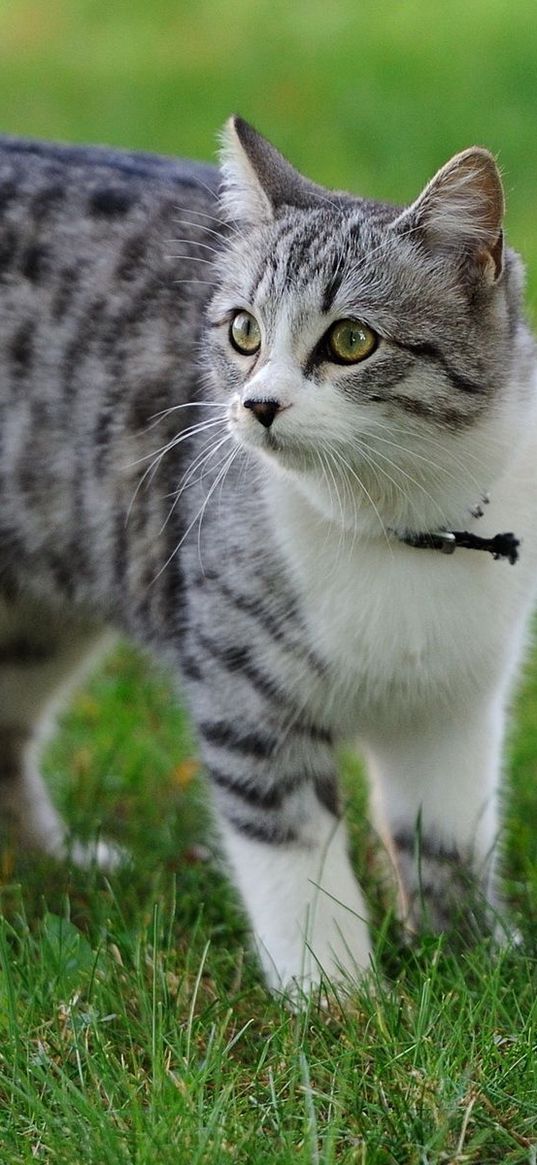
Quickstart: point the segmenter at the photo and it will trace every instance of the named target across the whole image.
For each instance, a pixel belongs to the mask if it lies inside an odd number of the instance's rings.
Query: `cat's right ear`
[[[431,250],[441,250],[473,258],[489,281],[496,282],[502,273],[503,255],[502,221],[504,210],[504,199],[500,176],[493,156],[484,148],[472,147],[455,156],[436,174],[416,201],[396,219],[393,225],[396,230],[418,237]]]
[[[300,175],[284,157],[260,134],[248,123],[239,117],[232,117],[225,125],[221,135],[220,167],[222,179],[220,196],[223,213],[229,220],[252,224],[272,221],[279,206],[288,205],[303,207],[310,206],[315,198],[315,186]]]

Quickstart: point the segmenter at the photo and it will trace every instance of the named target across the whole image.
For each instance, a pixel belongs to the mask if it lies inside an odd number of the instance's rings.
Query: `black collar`
[[[520,542],[512,532],[497,534],[491,538],[484,538],[465,531],[455,531],[439,530],[429,533],[421,534],[407,533],[398,535],[400,541],[410,546],[423,549],[438,550],[445,554],[452,554],[458,546],[468,549],[488,551],[495,560],[507,559],[512,566],[516,563],[519,557]]]

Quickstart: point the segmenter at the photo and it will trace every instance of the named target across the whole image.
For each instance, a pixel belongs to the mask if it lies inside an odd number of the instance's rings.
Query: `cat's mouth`
[[[272,430],[267,430],[263,443],[264,447],[277,454],[285,448],[285,444],[280,439]]]
[[[318,458],[313,447],[305,441],[300,441],[287,434],[283,435],[272,428],[261,432],[255,432],[255,440],[251,432],[247,436],[244,432],[236,434],[240,443],[250,452],[255,451],[265,458],[275,463],[282,468],[300,473],[309,473],[313,470],[318,469]]]
[[[254,451],[271,456],[290,467],[295,468],[305,467],[305,463],[309,463],[313,453],[306,442],[297,439],[295,435],[284,433],[275,425],[265,427],[256,422],[256,425],[240,423],[238,417],[231,415],[231,429],[239,444],[250,452]]]

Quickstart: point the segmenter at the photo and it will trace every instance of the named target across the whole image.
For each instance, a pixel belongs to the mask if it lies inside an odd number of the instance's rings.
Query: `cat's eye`
[[[352,364],[363,360],[373,352],[378,342],[376,334],[365,324],[359,321],[351,319],[341,319],[332,325],[325,337],[327,357],[335,362],[345,364]]]
[[[229,335],[232,346],[240,353],[246,355],[253,355],[258,351],[261,345],[261,334],[259,326],[255,318],[248,311],[240,310],[234,317],[231,323]]]

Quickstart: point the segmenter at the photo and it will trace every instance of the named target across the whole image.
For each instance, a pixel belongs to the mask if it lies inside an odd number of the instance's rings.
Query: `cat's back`
[[[0,134],[0,219],[3,230],[30,217],[36,227],[46,219],[51,225],[57,225],[61,216],[76,215],[79,220],[119,222],[137,209],[139,213],[170,199],[179,205],[184,198],[188,208],[203,210],[207,204],[214,206],[218,183],[217,170],[209,164],[143,152],[134,152],[99,146],[81,146],[18,138]]]
[[[4,352],[14,353],[15,373],[19,375],[30,348],[39,348],[40,329],[46,328],[45,345],[49,349],[53,329],[57,339],[79,320],[94,331],[104,327],[113,338],[124,314],[139,314],[157,299],[159,312],[163,310],[163,292],[167,291],[168,315],[185,301],[196,301],[203,292],[198,263],[194,272],[184,269],[205,237],[208,224],[218,227],[216,204],[217,176],[212,166],[149,154],[138,154],[97,147],[78,147],[0,137],[0,341]],[[180,277],[191,278],[188,296],[181,291]]]
[[[192,391],[197,333],[203,303],[211,289],[206,259],[218,245],[220,228],[217,199],[217,171],[202,163],[95,147],[70,146],[0,137],[0,406],[4,423],[24,423],[24,432],[30,435],[37,416],[40,430],[46,425],[49,458],[67,425],[74,424],[73,403],[79,400],[96,414],[128,398],[132,403],[134,425],[141,427],[148,416]]]
[[[198,338],[204,302],[213,287],[206,260],[220,239],[216,171],[202,164],[96,148],[60,146],[0,138],[0,490],[3,498],[0,520],[1,568],[26,579],[47,574],[46,555],[53,552],[65,578],[71,577],[71,566],[94,536],[93,558],[102,564],[124,522],[141,475],[160,443],[164,445],[177,433],[178,423],[167,411],[194,398],[198,389]],[[183,470],[177,460],[164,466],[171,479],[138,504],[129,529],[133,539],[137,523],[146,530],[143,548],[137,547],[138,560],[143,560],[146,544],[156,545],[160,566],[170,551],[160,548],[158,533],[164,517],[157,510],[161,493],[166,494]],[[156,434],[154,416],[165,414]]]

